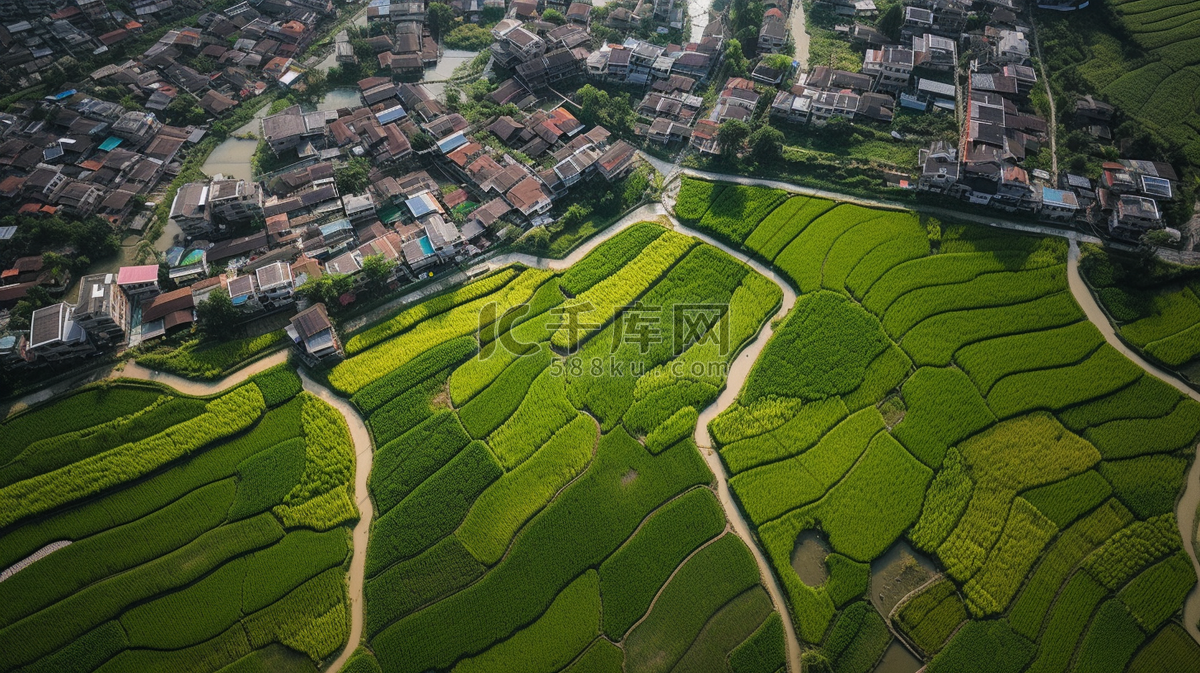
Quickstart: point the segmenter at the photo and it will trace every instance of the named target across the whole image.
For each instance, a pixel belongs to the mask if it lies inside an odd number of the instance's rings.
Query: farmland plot
[[[351,489],[355,454],[345,422],[331,407],[303,391],[295,374],[283,365],[209,400],[177,397],[169,389],[126,383],[85,391],[20,416],[0,426],[0,435],[35,432],[30,420],[62,417],[21,453],[22,476],[3,488],[5,496],[23,501],[22,507],[6,507],[9,523],[0,539],[5,567],[54,541],[72,541],[0,582],[0,670],[63,671],[179,670],[214,671],[242,660],[273,661],[280,670],[311,671],[344,645],[350,631],[345,566],[349,558],[348,525],[359,517]],[[125,401],[151,393],[163,396],[143,414],[128,415]],[[63,464],[61,448],[91,439],[93,450],[78,452],[76,462]],[[80,403],[87,403],[90,431],[73,422]],[[51,499],[38,484],[51,480],[59,487]],[[173,404],[178,408],[168,415],[156,412]]]

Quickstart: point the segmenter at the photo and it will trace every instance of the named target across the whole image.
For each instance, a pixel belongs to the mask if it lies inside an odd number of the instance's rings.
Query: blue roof
[[[398,105],[393,107],[382,111],[376,114],[377,119],[380,124],[386,124],[396,120],[408,116],[402,106]]]
[[[437,143],[439,150],[444,154],[448,153],[467,143],[468,142],[463,132],[458,132],[458,133],[443,139]]]
[[[54,95],[54,100],[62,100],[76,94],[78,90],[70,89]]]
[[[1042,194],[1043,202],[1048,202],[1062,204],[1066,203],[1066,198],[1067,192],[1060,190],[1047,187],[1043,187]]]
[[[431,198],[422,198],[428,196],[425,194],[421,194],[408,199],[405,203],[415,218],[419,218],[430,213],[437,212],[436,208],[431,205]]]
[[[924,111],[928,109],[927,104],[907,94],[901,94],[900,99],[900,103],[902,107],[906,107]]]
[[[115,136],[110,136],[100,144],[99,149],[103,151],[110,151],[120,145],[123,141],[123,139]]]
[[[167,265],[173,267],[177,265],[186,249],[178,246],[173,246],[166,251],[166,259]]]
[[[195,264],[199,264],[202,260],[204,255],[204,250],[192,249],[180,260],[177,266],[187,266]]]

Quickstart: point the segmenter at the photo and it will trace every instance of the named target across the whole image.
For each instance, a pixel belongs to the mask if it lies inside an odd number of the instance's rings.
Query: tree
[[[784,52],[779,54],[770,54],[763,57],[761,62],[768,66],[786,73],[790,70],[793,59]],[[788,50],[788,53],[792,53],[793,50]]]
[[[192,125],[204,123],[207,113],[196,104],[195,99],[189,95],[181,93],[175,97],[167,107],[166,112],[171,121],[180,125]]]
[[[725,57],[725,61],[729,69],[730,75],[740,76],[746,73],[748,66],[748,60],[743,51],[740,41],[736,39],[730,39],[726,46]]]
[[[323,303],[334,310],[341,305],[338,301],[340,296],[350,291],[353,287],[353,278],[346,274],[326,274],[318,278],[310,278],[295,291],[313,303]]]
[[[782,154],[784,136],[782,132],[765,124],[749,136],[750,152],[755,161],[760,164],[780,158]]]
[[[1170,246],[1176,242],[1176,238],[1170,233],[1163,229],[1155,229],[1147,232],[1140,237],[1137,252],[1147,264],[1154,259],[1160,247]]]
[[[379,289],[383,288],[396,266],[396,262],[381,255],[373,255],[364,258],[362,268],[368,283],[373,287]]]
[[[521,240],[531,249],[541,251],[549,247],[550,233],[543,227],[535,227],[526,234]]]
[[[896,3],[889,8],[877,21],[876,28],[882,33],[894,42],[899,42],[903,17],[904,8],[902,3]]]
[[[56,283],[61,282],[63,275],[72,265],[70,261],[64,256],[58,253],[50,251],[47,251],[42,254],[43,267],[49,272]]]
[[[335,170],[334,176],[338,192],[344,195],[362,193],[370,186],[369,174],[372,167],[370,161],[362,157],[354,157]]]
[[[580,120],[587,125],[602,125],[616,133],[624,132],[632,130],[632,123],[634,116],[628,94],[622,94],[614,97],[590,84],[586,84],[576,92],[576,98],[580,106]]]
[[[547,8],[542,15],[542,20],[559,25],[563,25],[566,21],[565,16],[560,12],[552,8]]]
[[[219,339],[227,338],[232,335],[242,317],[240,311],[233,305],[227,290],[219,288],[196,306],[198,318],[201,330],[208,336]]]
[[[731,119],[722,123],[718,129],[718,140],[722,158],[728,161],[736,161],[737,156],[744,142],[750,134],[750,129],[743,121]]]
[[[439,2],[430,2],[426,11],[426,22],[430,27],[435,39],[439,41],[453,29],[457,22],[457,19],[453,10],[449,5]]]

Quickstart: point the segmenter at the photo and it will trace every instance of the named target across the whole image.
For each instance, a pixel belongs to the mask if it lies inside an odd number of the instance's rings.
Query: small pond
[[[923,662],[915,656],[898,640],[893,639],[883,657],[875,668],[873,673],[915,673],[922,668]]]
[[[871,563],[870,600],[885,618],[900,600],[912,591],[924,584],[937,573],[936,567],[930,559],[913,549],[906,540],[900,539],[890,549]]]
[[[804,583],[811,587],[821,586],[826,582],[828,575],[825,559],[831,552],[829,545],[820,532],[812,529],[802,532],[798,537],[791,558],[792,567]]]

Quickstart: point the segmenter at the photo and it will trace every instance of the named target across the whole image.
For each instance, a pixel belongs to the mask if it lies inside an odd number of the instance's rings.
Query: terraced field
[[[1138,368],[1106,343],[1075,303],[1066,285],[1066,243],[964,226],[944,226],[939,247],[932,247],[916,216],[791,198],[764,215],[754,204],[778,202],[770,189],[713,185],[685,177],[676,211],[703,229],[715,194],[740,189],[747,219],[758,225],[728,239],[778,267],[802,294],[756,363],[736,402],[708,427],[731,476],[730,483],[784,586],[797,632],[835,670],[869,670],[891,642],[885,619],[929,662],[928,671],[1200,670],[1200,648],[1174,621],[1197,578],[1183,545],[1173,509],[1200,430],[1200,405]],[[906,598],[891,614],[880,616],[865,598],[864,568],[902,537],[935,560],[943,576]],[[813,529],[829,542],[826,583],[805,585],[791,565],[797,537]]]
[[[725,383],[724,367],[780,304],[780,288],[716,248],[645,222],[614,236],[562,274],[532,269],[506,271],[409,309],[349,344],[355,355],[329,372],[330,385],[350,398],[367,419],[377,445],[369,487],[377,509],[366,560],[366,645],[357,660],[386,671],[714,671],[733,664],[738,671],[775,671],[784,665],[783,633],[750,551],[728,528],[709,472],[692,439],[699,409],[709,406]],[[716,307],[702,327],[684,331],[683,308]]]
[[[217,671],[312,671],[346,643],[349,631],[346,567],[350,554],[348,524],[359,517],[352,491],[354,453],[345,421],[329,406],[301,390],[300,380],[287,366],[271,369],[212,399],[191,398],[159,385],[127,382],[99,385],[0,424],[0,567],[9,568],[0,579],[0,671]]]

